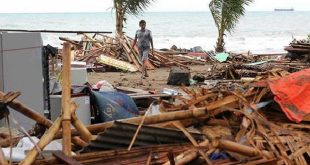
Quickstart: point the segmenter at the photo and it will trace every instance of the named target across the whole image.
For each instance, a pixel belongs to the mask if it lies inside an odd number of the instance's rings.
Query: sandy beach
[[[164,88],[169,88],[176,89],[179,87],[177,86],[167,85],[167,80],[169,76],[170,68],[157,68],[154,70],[149,70],[149,77],[145,79],[143,79],[143,85],[140,84],[141,77],[141,73],[137,72],[133,73],[119,72],[104,72],[100,73],[92,72],[88,74],[88,79],[90,84],[96,84],[97,82],[101,80],[105,80],[107,81],[114,86],[120,86],[136,88],[143,89],[149,91],[159,91],[163,89]],[[193,66],[189,66],[192,77],[196,74],[204,74],[208,68],[210,66],[206,65],[191,65]]]

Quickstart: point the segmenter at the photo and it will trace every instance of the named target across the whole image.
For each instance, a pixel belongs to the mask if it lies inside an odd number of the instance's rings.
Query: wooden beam
[[[109,31],[73,31],[57,30],[33,30],[17,29],[0,29],[0,31],[9,31],[13,32],[11,31],[18,32],[34,32],[49,33],[76,33],[80,34],[85,33],[113,33]]]
[[[24,115],[40,124],[48,128],[53,124],[53,122],[47,119],[43,116],[34,110],[28,107],[19,101],[20,100],[15,99],[7,106],[11,107],[14,110]],[[4,93],[0,91],[0,97],[4,97],[5,93]]]
[[[67,156],[71,156],[71,69],[71,62],[70,58],[71,52],[71,44],[67,42],[66,41],[63,45],[63,50],[62,57],[63,61],[62,82],[62,121],[63,139],[62,144],[63,142],[63,151]]]
[[[154,124],[166,122],[185,119],[205,116],[207,114],[206,112],[206,108],[196,108],[198,109],[188,110],[182,110],[174,112],[169,112],[157,115],[147,116],[145,119],[144,124]],[[114,120],[109,122],[102,123],[98,124],[94,124],[89,126],[87,126],[87,128],[92,134],[96,134],[102,132],[106,129],[110,127],[114,124]],[[121,122],[134,123],[138,123],[142,121],[143,117],[135,117],[133,118],[118,120]],[[73,131],[72,129],[72,135],[75,136],[79,135],[78,131],[74,129]],[[61,138],[62,133],[60,132],[54,137],[57,138]]]
[[[60,117],[56,119],[54,123],[44,134],[41,138],[37,145],[41,150],[53,140],[53,138],[57,132],[61,127],[62,118]],[[33,147],[32,150],[27,153],[26,158],[18,165],[31,165],[35,160],[38,154],[38,151],[36,147]]]

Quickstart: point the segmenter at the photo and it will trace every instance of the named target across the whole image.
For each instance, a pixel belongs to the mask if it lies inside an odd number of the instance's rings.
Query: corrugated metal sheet
[[[138,126],[133,124],[123,123],[119,122],[115,122],[113,126],[102,133],[98,134],[97,139],[93,141],[85,148],[84,148],[83,152],[92,152],[96,151],[113,149],[126,148],[128,147],[136,131]],[[138,135],[135,141],[134,146],[144,146],[149,145],[166,144],[185,143],[189,142],[186,136],[180,131],[172,129],[167,129],[155,127],[147,126],[142,126]],[[200,141],[204,138],[202,134],[195,133],[191,133],[194,138],[198,141]]]

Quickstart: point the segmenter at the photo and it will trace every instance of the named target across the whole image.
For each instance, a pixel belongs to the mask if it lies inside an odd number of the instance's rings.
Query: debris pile
[[[290,46],[285,47],[285,50],[289,52],[288,56],[293,59],[303,59],[308,62],[309,62],[310,48],[310,39],[308,38],[309,39],[298,40],[294,39],[290,44]]]
[[[141,71],[142,67],[142,62],[139,56],[137,46],[132,47],[132,39],[126,36],[121,36],[114,38],[106,35],[100,34],[96,34],[91,37],[84,33],[81,41],[76,41],[66,38],[60,38],[61,40],[69,42],[75,46],[74,53],[74,59],[78,61],[83,61],[87,63],[90,68],[96,68],[104,66],[107,70],[109,66],[110,67],[126,71],[132,72]],[[176,52],[166,51],[166,52],[154,50],[154,55],[150,50],[149,58],[148,69],[154,69],[160,67],[166,67],[177,66],[187,68],[186,64],[204,64],[205,60],[197,60],[189,56],[181,55],[176,55]]]
[[[40,141],[25,155],[20,164],[141,164],[162,164],[166,165],[183,164],[294,164],[306,165],[310,163],[310,135],[309,130],[310,112],[309,95],[310,73],[309,64],[299,59],[271,58],[243,54],[203,52],[203,54],[196,54],[188,53],[187,56],[203,56],[214,65],[202,75],[196,76],[195,80],[199,81],[196,86],[187,87],[181,85],[181,91],[165,90],[169,93],[154,94],[138,89],[118,88],[119,91],[137,91],[126,95],[126,98],[138,99],[149,106],[144,109],[134,109],[138,112],[127,118],[114,118],[114,112],[119,110],[113,106],[123,106],[129,107],[124,100],[113,93],[114,98],[104,95],[99,95],[106,98],[108,106],[102,105],[104,111],[97,112],[108,116],[113,119],[85,126],[76,115],[77,106],[71,101],[70,66],[70,58],[71,44],[75,46],[73,50],[74,54],[71,58],[96,65],[109,66],[132,72],[141,70],[141,62],[137,54],[136,48],[131,48],[130,39],[125,36],[116,39],[99,34],[103,39],[88,36],[84,34],[84,38],[81,42],[60,38],[64,40],[62,80],[62,107],[63,113],[53,122],[30,109],[15,99],[20,93],[11,92],[7,94],[0,93],[1,117],[9,115],[7,106],[34,120],[42,127],[48,129],[41,132]],[[186,56],[178,57],[167,55],[156,50],[150,57],[149,68],[175,65],[186,68],[189,61]],[[54,140],[62,138],[63,151],[52,151],[52,155],[44,156],[47,151],[42,150]],[[189,72],[181,72],[175,71],[180,79],[190,83]],[[0,160],[2,164],[8,164],[5,159],[0,148]],[[106,82],[102,82],[93,86],[100,88]],[[12,137],[1,135],[2,141]],[[153,99],[149,105],[147,99]],[[91,111],[94,116],[98,113]],[[195,63],[200,60],[194,59]]]
[[[281,71],[270,71],[269,73],[261,76],[251,83],[247,83],[239,82],[237,86],[233,89],[220,88],[221,90],[212,89],[212,90],[201,87],[182,87],[184,95],[180,96],[175,96],[175,101],[164,100],[160,100],[159,106],[160,114],[154,115],[148,115],[148,110],[145,111],[145,116],[127,119],[116,122],[110,122],[92,125],[88,127],[92,134],[98,134],[96,139],[92,141],[81,153],[71,158],[83,164],[161,164],[267,164],[309,164],[310,149],[309,132],[310,127],[305,124],[294,124],[287,118],[280,118],[284,114],[279,107],[274,106],[278,104],[273,100],[277,93],[273,93],[274,86],[268,85],[266,87],[266,82],[281,80],[293,75],[288,73],[280,75]],[[37,160],[34,164],[63,164],[59,158],[53,158],[51,159]],[[304,75],[309,74],[309,69],[300,73]]]

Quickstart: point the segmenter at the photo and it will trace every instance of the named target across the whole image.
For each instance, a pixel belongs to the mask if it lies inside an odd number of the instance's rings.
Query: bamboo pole
[[[214,144],[213,145],[228,151],[235,152],[244,155],[253,157],[254,156],[263,156],[269,159],[272,159],[274,156],[271,152],[264,150],[261,151],[256,149],[255,148],[240,144],[227,140],[220,140],[211,144]]]
[[[73,137],[71,138],[73,139],[71,139],[73,143],[77,146],[81,147],[85,147],[88,146],[88,143],[87,143],[79,137],[77,136]]]
[[[99,43],[95,42],[96,40],[92,38],[85,34],[82,35],[87,38],[89,40],[93,42],[93,44],[99,48],[104,48],[104,46],[103,46]]]
[[[138,127],[134,135],[128,148],[128,151],[130,151],[136,139],[136,137],[137,137],[140,130],[141,129],[146,117],[148,112],[152,106],[154,104],[152,103],[147,110],[144,115],[138,126]]]
[[[86,127],[79,119],[76,115],[77,104],[73,102],[71,104],[71,120],[72,124],[81,135],[81,137],[85,142],[89,143],[90,141],[95,139]]]
[[[6,159],[5,158],[2,148],[0,146],[0,164],[3,165],[8,165],[8,163]]]
[[[206,115],[206,108],[196,108],[198,109],[190,110],[183,110],[174,112],[170,112],[157,115],[147,116],[145,119],[144,124],[154,124],[171,121],[178,120],[186,119],[190,118],[201,117]],[[108,122],[87,126],[87,128],[92,134],[96,134],[102,132],[106,129],[110,127],[114,124],[114,121],[109,121],[111,122]],[[120,122],[135,123],[133,124],[138,123],[142,121],[143,117],[135,117],[133,118],[119,120]],[[72,134],[73,136],[77,136],[80,134],[79,133],[76,129],[72,130]],[[57,138],[61,138],[61,132],[54,137]]]
[[[54,123],[48,130],[41,138],[37,145],[42,151],[44,147],[52,141],[54,136],[56,133],[61,127],[62,118],[60,117],[56,119]],[[25,159],[21,162],[20,163],[19,165],[31,165],[35,160],[38,153],[38,149],[37,151],[36,147],[33,147],[31,151],[27,154]]]
[[[197,147],[200,145],[198,143],[187,130],[180,121],[176,121],[172,122],[174,126],[183,132],[184,134],[196,148]],[[205,153],[200,150],[198,150],[198,152],[205,160],[208,165],[210,164],[211,165],[213,164],[209,158],[205,155]]]
[[[180,154],[175,157],[174,159],[177,165],[178,164],[186,164],[190,162],[199,156],[199,152],[198,154],[197,150],[193,149],[188,149],[190,150],[187,150]],[[202,147],[206,147],[210,144],[208,140],[207,140],[203,141],[203,142],[198,145]],[[164,165],[170,165],[170,163],[168,160]],[[205,155],[207,154],[205,153],[204,153]],[[212,163],[211,161],[210,163]]]
[[[107,31],[74,31],[70,30],[72,31],[58,30],[34,30],[18,29],[0,29],[0,31],[9,31],[24,32],[34,32],[49,33],[79,33],[77,34],[86,33],[111,33],[113,32]]]
[[[9,104],[9,105],[12,109],[26,116],[31,119],[32,119],[38,123],[48,128],[53,124],[53,122],[47,119],[40,114],[34,110],[33,110],[22,103],[16,99]],[[0,97],[4,97],[5,93],[4,93],[0,91]]]
[[[71,69],[71,62],[70,58],[71,52],[71,44],[67,42],[66,41],[63,45],[62,60],[63,58],[62,79],[62,120],[63,140],[63,151],[65,155],[70,156],[71,156]]]

